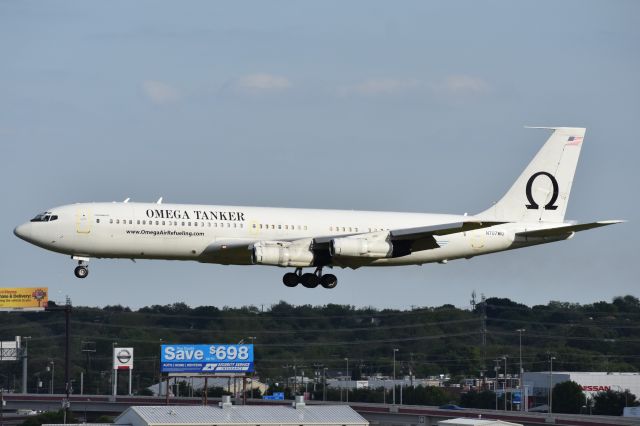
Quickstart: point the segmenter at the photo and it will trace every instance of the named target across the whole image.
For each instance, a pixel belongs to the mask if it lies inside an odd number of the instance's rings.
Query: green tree
[[[593,414],[602,415],[621,416],[625,406],[637,406],[638,402],[635,395],[626,390],[623,392],[619,392],[611,390],[604,392],[600,392],[594,396]]]
[[[580,385],[572,381],[565,381],[555,385],[553,389],[553,407],[552,405],[553,412],[559,413],[578,414],[581,408],[585,403],[585,397]]]
[[[495,399],[496,397],[494,392],[489,390],[485,390],[480,392],[473,390],[468,392],[461,394],[460,401],[461,406],[469,408],[494,409],[495,407]]]
[[[56,411],[47,412],[34,416],[30,417],[22,423],[22,426],[40,426],[43,424],[62,424],[64,420],[64,410],[60,410]],[[72,412],[68,411],[66,421],[68,423],[77,423],[77,419],[73,416]]]

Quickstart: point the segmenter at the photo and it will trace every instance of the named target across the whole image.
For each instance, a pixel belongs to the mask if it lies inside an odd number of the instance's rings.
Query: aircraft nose
[[[31,236],[31,223],[25,223],[18,226],[14,229],[14,233],[17,237],[22,239],[24,240],[28,240]]]

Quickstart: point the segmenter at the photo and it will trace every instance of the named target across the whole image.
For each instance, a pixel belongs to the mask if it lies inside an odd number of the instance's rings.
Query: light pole
[[[54,380],[55,368],[55,364],[53,360],[51,360],[50,359],[49,364],[46,368],[47,372],[51,372],[50,383],[50,394],[53,394]]]
[[[31,336],[22,336],[22,341],[24,341],[24,348],[21,353],[22,357],[22,393],[27,395],[27,387],[28,387],[27,383],[28,371],[28,342],[31,338]]]
[[[550,356],[549,359],[550,364],[549,379],[549,395],[548,399],[549,403],[549,414],[553,413],[552,412],[552,392],[553,372],[553,360],[557,359],[554,356]]]
[[[255,368],[254,366],[254,371],[252,372],[251,381],[250,398],[253,399],[254,395],[254,390],[255,372]],[[249,339],[251,340],[251,344],[253,347],[256,336],[249,336]]]
[[[326,401],[327,395],[327,390],[326,386],[327,384],[326,373],[328,368],[324,366],[323,371],[323,401]]]
[[[495,384],[494,388],[495,394],[495,409],[497,412],[498,408],[498,393],[499,375],[499,371],[500,367],[499,365],[500,359],[493,359],[496,364],[494,368],[495,372]]]
[[[344,359],[346,362],[346,374],[347,378],[346,387],[346,401],[348,404],[349,400],[348,398],[349,396],[349,384],[350,380],[349,369],[349,359],[350,358],[346,357]]]
[[[524,398],[524,387],[523,380],[522,351],[522,333],[526,331],[526,329],[523,328],[515,330],[519,333],[519,375],[520,401],[521,399],[520,407],[520,411],[522,411],[525,405]]]
[[[504,360],[504,407],[504,411],[507,411],[507,357],[506,355],[501,358]]]
[[[392,395],[393,405],[397,404],[396,403],[395,393],[396,381],[396,354],[399,350],[398,348],[394,348],[393,351],[393,391]]]

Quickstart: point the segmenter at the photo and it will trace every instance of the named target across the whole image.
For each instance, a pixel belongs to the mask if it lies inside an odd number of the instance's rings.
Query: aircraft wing
[[[587,230],[624,222],[623,220],[607,220],[603,221],[598,221],[589,223],[559,226],[559,227],[527,231],[515,233],[517,237],[538,238],[568,236],[576,232]]]
[[[395,229],[390,231],[353,234],[349,235],[320,237],[313,240],[313,248],[317,250],[328,248],[331,240],[335,238],[365,238],[369,237],[375,239],[384,238],[393,243],[394,249],[393,257],[398,257],[407,255],[413,252],[438,248],[439,246],[435,237],[485,228],[501,224],[506,222],[478,221],[470,220],[470,221],[442,224],[431,226]]]

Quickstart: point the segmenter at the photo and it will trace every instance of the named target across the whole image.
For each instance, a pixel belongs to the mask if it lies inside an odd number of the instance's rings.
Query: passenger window
[[[129,220],[129,224],[132,224],[133,221],[131,220]]]
[[[194,226],[197,227],[198,225],[198,223],[196,222],[194,222]]]
[[[288,225],[285,225],[285,230],[288,230]]]
[[[56,215],[52,215],[50,219],[50,221],[53,221],[58,219],[58,216]]]
[[[119,224],[120,222],[120,220],[118,219],[116,219],[116,224]]]
[[[155,224],[158,225],[159,225],[159,221],[157,219]]]
[[[100,223],[100,219],[96,219],[96,223]]]
[[[139,220],[137,220],[137,224],[140,225],[141,221]]]
[[[271,229],[275,229],[275,225],[272,224],[271,227]]]
[[[282,225],[278,225],[278,229],[281,230],[282,229]]]
[[[230,228],[231,226],[231,224],[229,223],[227,223],[227,228]]]
[[[239,226],[241,228],[243,228],[243,224],[241,222]]]
[[[188,224],[186,225],[191,226],[191,222],[190,221],[186,223]]]
[[[349,229],[349,232],[352,232],[352,227],[347,228]]]
[[[185,222],[183,222],[185,221],[181,222],[181,226],[185,226]]]
[[[113,224],[113,219],[110,219],[109,222],[111,224]]]

